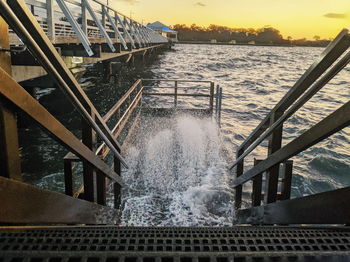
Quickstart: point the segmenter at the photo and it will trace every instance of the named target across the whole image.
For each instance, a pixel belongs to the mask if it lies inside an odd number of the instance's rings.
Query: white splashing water
[[[146,226],[223,226],[232,224],[233,216],[233,195],[229,185],[228,175],[225,170],[227,165],[222,156],[222,143],[217,124],[211,119],[203,119],[190,116],[179,116],[172,119],[158,119],[152,118],[145,126],[140,128],[135,140],[127,146],[128,150],[126,156],[131,168],[123,173],[126,187],[123,193],[123,214],[122,221],[123,225]]]

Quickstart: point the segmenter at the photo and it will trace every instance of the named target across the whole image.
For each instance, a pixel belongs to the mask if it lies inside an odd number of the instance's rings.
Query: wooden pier
[[[120,13],[114,9],[96,0],[28,0],[22,2],[22,6],[25,3],[33,17],[61,56],[69,69],[76,73],[80,73],[84,69],[84,65],[100,62],[107,64],[112,61],[118,61],[122,63],[133,61],[133,56],[140,56],[143,60],[156,53],[158,49],[167,48],[169,44],[167,39],[136,21]],[[7,52],[11,52],[12,76],[17,82],[22,82],[38,78],[47,75],[46,71],[42,67],[25,46],[18,35],[12,30],[10,30],[10,46]],[[9,2],[9,6],[14,7],[13,5]]]

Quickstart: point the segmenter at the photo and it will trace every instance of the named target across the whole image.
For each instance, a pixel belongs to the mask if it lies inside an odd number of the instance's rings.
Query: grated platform
[[[25,228],[0,229],[0,262],[233,262],[292,261],[350,261],[350,229],[341,228],[267,227],[248,227],[206,228],[144,228],[122,227],[85,227],[59,228],[55,227],[43,229]]]

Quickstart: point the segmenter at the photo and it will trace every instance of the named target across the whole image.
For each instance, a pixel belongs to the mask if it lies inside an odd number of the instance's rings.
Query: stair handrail
[[[58,53],[33,16],[26,7],[25,3],[21,0],[13,0],[15,1],[10,1],[11,7],[4,1],[0,1],[0,12],[6,21],[21,38],[31,52],[38,60],[46,70],[50,74],[54,77],[59,86],[69,98],[71,102],[82,116],[110,148],[118,159],[120,160],[124,167],[129,168],[126,162],[119,152],[120,148],[119,144],[114,138],[111,132],[94,106],[71,73]],[[98,123],[94,120],[88,112],[90,109],[96,117]],[[27,29],[27,28],[31,26],[31,35]],[[27,19],[28,23],[23,23],[23,19]],[[32,35],[38,36],[35,41]],[[49,52],[44,52],[43,48],[45,48]],[[65,75],[60,74],[65,72]],[[41,43],[41,48],[39,45]],[[50,60],[48,55],[50,55]]]

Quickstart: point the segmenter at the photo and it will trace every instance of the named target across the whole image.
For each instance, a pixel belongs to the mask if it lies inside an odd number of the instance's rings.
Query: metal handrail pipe
[[[126,100],[134,91],[141,83],[141,81],[139,78],[134,84],[123,96],[109,111],[103,118],[106,122],[119,110],[122,105]]]
[[[274,153],[254,167],[235,179],[233,182],[233,187],[239,186],[252,179],[258,175],[264,172],[273,166],[286,160],[302,152],[321,141],[346,127],[350,125],[350,101],[349,101],[325,118],[289,143]]]
[[[191,97],[211,97],[211,95],[199,94],[187,94],[179,93],[181,94],[167,93],[149,93],[145,92],[144,95],[147,96],[173,96],[177,95],[175,96]]]
[[[5,19],[14,22],[16,25],[22,32],[26,37],[30,43],[35,49],[45,62],[46,64],[54,74],[73,102],[74,105],[79,111],[85,119],[91,126],[96,132],[111,149],[116,156],[127,169],[128,167],[126,162],[117,150],[97,124],[69,87],[43,52],[35,41],[21,23],[8,5],[4,0],[0,0],[0,8],[4,9],[3,15]]]
[[[122,122],[131,109],[134,107],[136,102],[142,94],[143,90],[143,88],[141,88],[139,92],[137,94],[132,102],[124,113],[123,116],[119,119],[117,123],[112,130],[113,135],[114,133],[118,128],[119,126]],[[106,144],[104,143],[103,143],[97,148],[96,153],[96,155],[102,154],[101,153]]]
[[[211,87],[200,86],[196,87],[192,87],[176,86],[142,86],[145,88],[152,88],[159,89],[157,88],[172,89],[176,88],[179,89],[208,89]]]
[[[265,139],[270,135],[284,122],[290,117],[298,110],[308,101],[322,88],[340,72],[350,61],[350,52],[345,55],[324,75],[315,83],[311,87],[304,95],[300,97],[294,105],[288,110],[274,123],[266,130],[262,133],[260,137],[244,151],[244,153],[229,167],[230,171],[233,168],[241,161],[250,153]]]
[[[170,82],[175,82],[173,81],[182,82],[192,82],[196,83],[194,82],[203,83],[213,83],[213,81],[205,80],[191,80],[175,79],[142,79],[142,81],[153,81]]]

